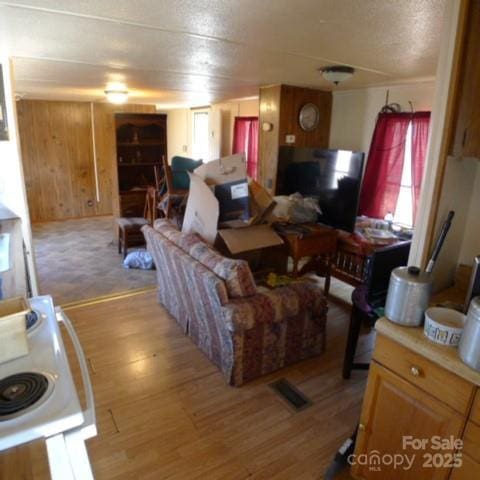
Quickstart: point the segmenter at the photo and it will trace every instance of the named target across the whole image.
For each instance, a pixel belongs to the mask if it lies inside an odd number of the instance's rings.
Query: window
[[[192,146],[192,157],[195,159],[201,159],[205,162],[210,159],[209,138],[209,111],[194,111],[193,116],[192,135],[193,139]]]
[[[394,222],[398,223],[407,227],[413,227],[413,202],[412,179],[412,124],[410,123],[407,130],[406,142],[404,160],[400,185],[400,189],[394,213]]]
[[[351,157],[351,151],[339,150],[336,163],[336,167],[335,173],[331,187],[331,188],[336,189],[338,185],[338,181],[345,177],[349,175],[350,171]]]
[[[238,116],[235,117],[232,153],[243,153],[245,156],[247,167],[247,173],[252,179],[257,179],[258,149],[258,134],[259,122],[258,117],[242,117]]]
[[[372,218],[383,218],[388,214],[392,214],[395,222],[410,227],[414,224],[419,202],[420,192],[427,150],[430,118],[430,112],[398,113],[389,113],[381,112],[378,116],[377,121],[373,135],[361,191],[359,213]]]

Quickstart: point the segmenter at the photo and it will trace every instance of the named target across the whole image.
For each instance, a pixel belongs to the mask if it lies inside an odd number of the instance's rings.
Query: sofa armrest
[[[303,312],[312,311],[312,318],[322,318],[328,310],[327,302],[322,289],[318,285],[308,282],[298,282],[288,286],[260,292],[252,296],[238,299],[232,299],[222,307],[227,328],[231,331],[246,330],[250,329],[259,323],[271,323],[280,322],[289,317],[294,317]]]

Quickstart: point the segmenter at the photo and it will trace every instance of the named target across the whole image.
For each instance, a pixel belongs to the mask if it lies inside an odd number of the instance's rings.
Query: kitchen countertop
[[[387,318],[383,317],[375,323],[375,328],[378,333],[391,339],[403,346],[425,357],[431,361],[470,382],[480,387],[480,373],[472,369],[462,362],[458,354],[458,348],[443,346],[434,343],[427,339],[423,332],[423,327],[406,327],[398,325],[390,321]]]

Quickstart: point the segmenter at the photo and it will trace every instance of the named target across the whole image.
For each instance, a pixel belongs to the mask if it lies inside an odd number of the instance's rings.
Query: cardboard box
[[[215,244],[232,255],[283,245],[283,241],[269,225],[261,224],[274,207],[275,203],[272,197],[256,181],[247,179],[243,155],[235,155],[216,161],[207,163],[196,169],[194,173],[190,173],[190,191],[183,224],[182,231],[188,233],[195,232],[211,245]],[[251,210],[251,215],[245,215],[245,205],[247,212]],[[226,212],[235,213],[231,218]],[[216,190],[217,196],[213,193],[212,188]],[[218,224],[219,218],[225,221]],[[204,181],[209,181],[209,187]]]
[[[248,222],[250,215],[249,188],[248,182],[246,178],[243,179],[217,185],[214,185],[214,193],[219,203],[219,220],[220,222],[240,220]]]
[[[196,233],[208,244],[213,245],[217,234],[217,230],[219,214],[219,204],[217,200],[210,189],[201,178],[194,173],[189,172],[190,182],[190,189],[182,228],[182,232],[187,233]]]
[[[250,216],[249,225],[255,225],[265,223],[272,212],[276,204],[274,199],[267,190],[262,187],[259,183],[252,179],[249,179],[250,207]]]
[[[222,229],[218,231],[218,234],[224,242],[230,252],[234,255],[243,252],[265,248],[274,246],[283,245],[283,239],[268,225],[257,225],[238,228]]]
[[[235,154],[213,161],[204,163],[195,170],[195,174],[199,176],[207,185],[217,185],[247,179],[246,162],[244,154]]]

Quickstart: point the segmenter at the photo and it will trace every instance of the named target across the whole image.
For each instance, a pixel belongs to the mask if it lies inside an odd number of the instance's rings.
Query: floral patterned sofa
[[[301,281],[272,290],[257,288],[248,265],[245,261],[225,258],[207,245],[196,235],[181,233],[165,219],[155,221],[153,228],[147,225],[142,228],[149,251],[153,257],[157,268],[158,299],[178,322],[183,330],[220,370],[230,384],[238,386],[245,382],[303,359],[322,353],[325,347],[325,330],[327,306],[322,290],[314,283]]]

